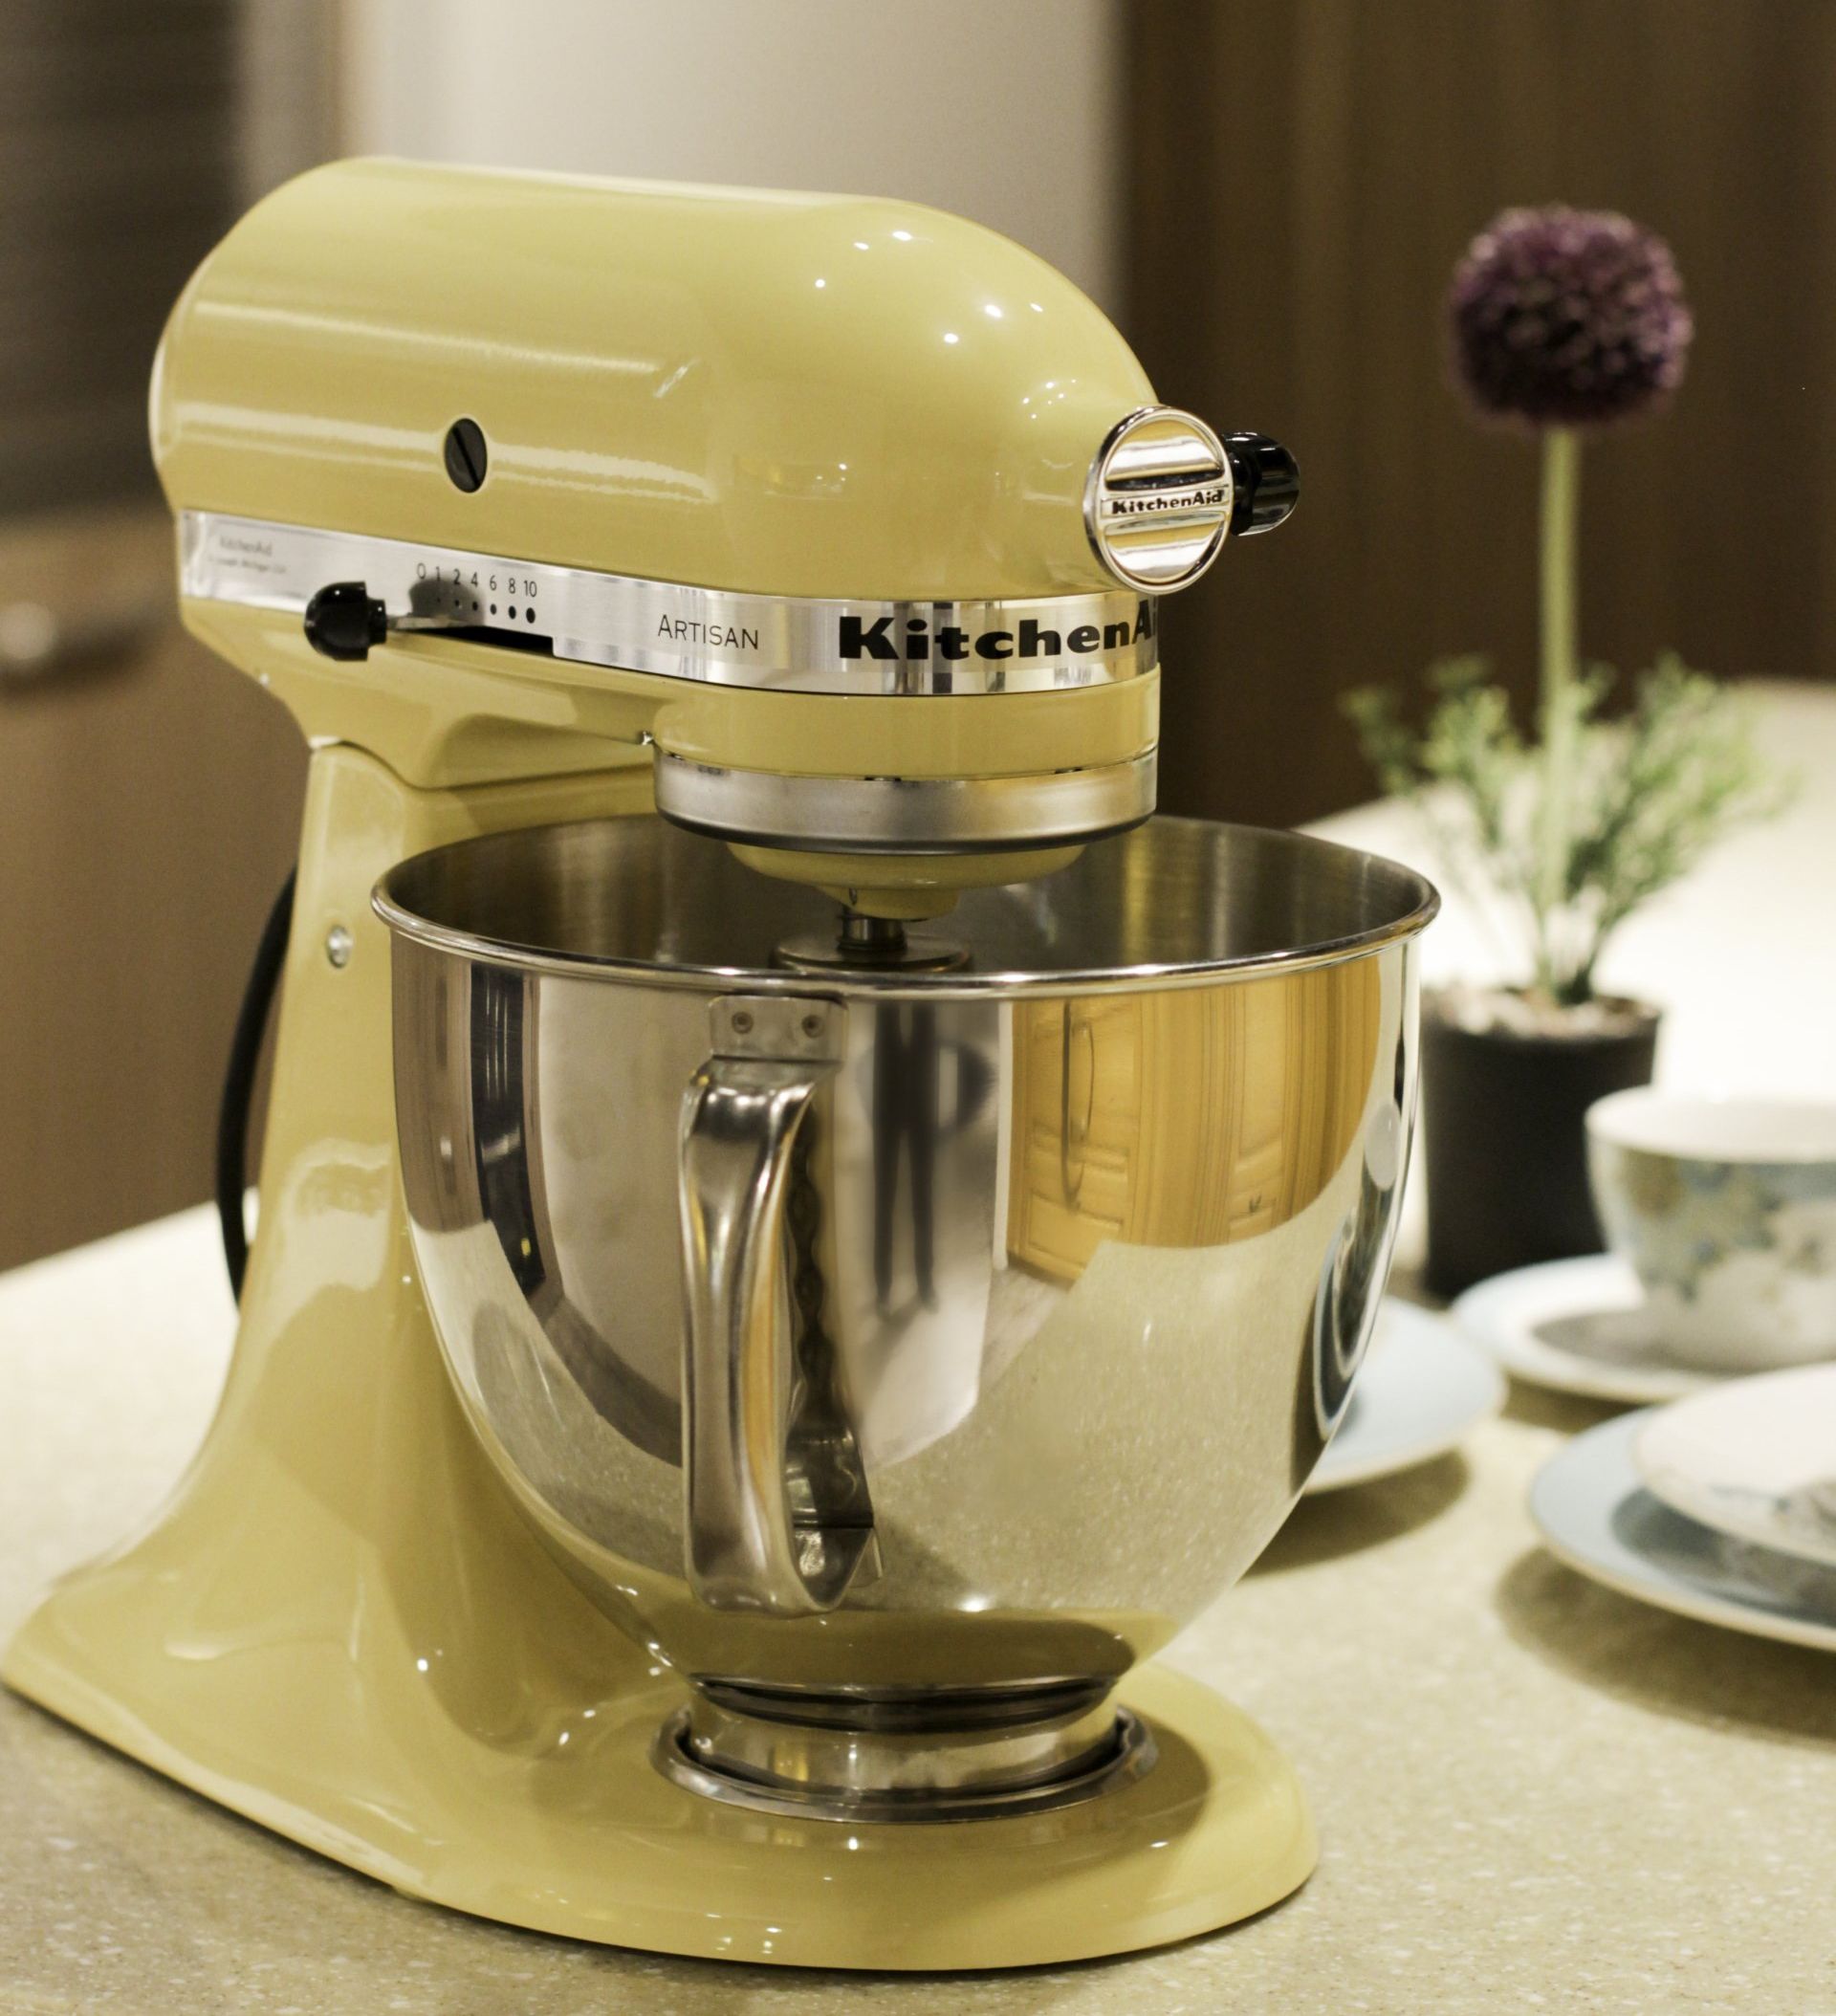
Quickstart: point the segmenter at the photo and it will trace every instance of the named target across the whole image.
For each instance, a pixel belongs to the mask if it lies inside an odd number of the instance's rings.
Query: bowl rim
[[[1152,823],[1248,833],[1293,848],[1375,864],[1406,888],[1411,901],[1381,923],[1344,936],[1272,952],[1102,969],[1068,967],[1060,971],[846,968],[812,970],[736,964],[668,964],[634,955],[559,950],[490,937],[423,916],[398,899],[392,887],[436,854],[500,842],[543,829],[540,825],[472,837],[423,851],[392,866],[372,889],[371,908],[397,941],[484,965],[565,977],[600,977],[692,992],[953,999],[1031,997],[1054,997],[1159,991],[1274,975],[1348,962],[1415,938],[1440,911],[1440,893],[1421,873],[1394,860],[1309,834],[1157,814]],[[659,815],[631,814],[558,823],[585,827]]]

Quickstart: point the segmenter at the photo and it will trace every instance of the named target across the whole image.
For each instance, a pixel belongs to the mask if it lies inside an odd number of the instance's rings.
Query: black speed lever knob
[[[388,625],[383,600],[370,596],[363,581],[331,583],[314,594],[304,609],[304,631],[308,642],[320,654],[337,661],[363,661],[372,647],[385,641]]]
[[[1294,511],[1300,495],[1299,465],[1291,452],[1270,437],[1254,432],[1231,434],[1225,441],[1235,484],[1231,529],[1234,537],[1265,532],[1282,523]]]

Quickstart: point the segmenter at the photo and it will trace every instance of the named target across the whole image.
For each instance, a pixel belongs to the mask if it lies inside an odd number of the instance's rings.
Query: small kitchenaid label
[[[1206,509],[1229,510],[1232,496],[1230,488],[1221,484],[1206,484],[1174,490],[1167,489],[1126,493],[1106,493],[1102,499],[1102,515],[1104,521],[1140,516]]]
[[[1216,432],[1193,415],[1165,406],[1146,406],[1121,419],[1100,449],[1085,482],[1084,512],[1086,528],[1097,555],[1119,581],[1151,594],[1178,588],[1196,579],[1212,563],[1229,532],[1235,497],[1235,475],[1227,453]]]
[[[270,581],[286,576],[289,570],[286,560],[277,556],[272,539],[227,528],[218,528],[211,542],[210,559],[215,566],[237,575]]]

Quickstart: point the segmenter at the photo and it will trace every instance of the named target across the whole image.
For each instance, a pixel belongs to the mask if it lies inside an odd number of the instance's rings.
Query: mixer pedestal
[[[544,1933],[686,1956],[792,1965],[900,1970],[971,1970],[1063,1962],[1133,1951],[1202,1934],[1274,1905],[1306,1879],[1317,1859],[1312,1827],[1292,1766],[1250,1720],[1193,1680],[1149,1665],[1120,1689],[1152,1739],[1158,1761],[1145,1776],[1054,1814],[956,1823],[870,1824],[759,1816],[669,1783],[652,1760],[658,1727],[681,1710],[682,1682],[645,1668],[634,1651],[599,1707],[553,1713],[545,1740],[494,1745],[424,1705],[410,1755],[368,1715],[356,1685],[321,1698],[314,1739],[316,1771],[335,1749],[342,1775],[316,1779],[273,1742],[262,1706],[219,1699],[211,1725],[145,1727],[132,1696],[110,1696],[104,1645],[62,1645],[89,1670],[57,1667],[58,1648],[41,1632],[11,1660],[11,1682],[85,1728],[248,1817],[415,1897]],[[272,1684],[284,1688],[285,1648],[273,1647]],[[158,1592],[142,1586],[127,1604],[155,1602]]]

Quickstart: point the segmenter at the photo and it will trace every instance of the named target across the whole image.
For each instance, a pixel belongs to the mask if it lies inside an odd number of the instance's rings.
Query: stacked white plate
[[[1531,1489],[1531,1515],[1552,1551],[1583,1573],[1658,1607],[1746,1632],[1836,1651],[1836,1364],[1825,1364],[1724,1382],[1677,1401],[1618,1417],[1578,1436],[1541,1468]]]
[[[1673,1363],[1631,1267],[1616,1256],[1605,1254],[1520,1268],[1482,1282],[1457,1299],[1451,1313],[1463,1330],[1485,1348],[1498,1366],[1521,1381],[1551,1391],[1631,1406],[1667,1401],[1710,1386],[1715,1375]]]
[[[1497,1412],[1504,1399],[1504,1381],[1490,1360],[1446,1318],[1411,1304],[1387,1300],[1381,1306],[1366,1360],[1358,1371],[1344,1416],[1306,1486],[1311,1496],[1387,1477],[1450,1452],[1476,1425]]]

